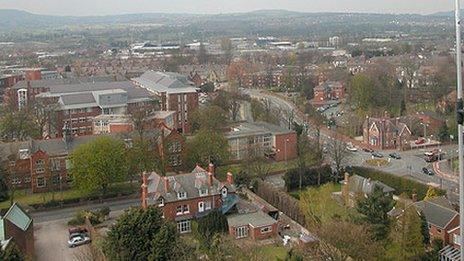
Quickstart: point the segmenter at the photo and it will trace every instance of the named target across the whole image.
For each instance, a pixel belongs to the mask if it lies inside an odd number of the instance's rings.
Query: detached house
[[[401,122],[401,118],[390,118],[386,112],[385,117],[379,118],[375,118],[367,117],[363,125],[363,142],[370,145],[372,147],[379,150],[388,149],[403,149],[407,147],[411,139],[412,134],[410,129],[405,123]]]
[[[198,165],[192,172],[173,176],[168,176],[164,177],[154,172],[143,174],[142,193],[142,206],[155,205],[159,206],[162,210],[165,219],[176,222],[180,233],[187,233],[191,232],[191,221],[204,216],[214,209],[218,209],[224,214],[231,210],[235,205],[238,199],[237,195],[235,195],[236,188],[233,181],[233,174],[227,173],[227,182],[220,182],[214,175],[214,166],[210,164],[207,171]]]

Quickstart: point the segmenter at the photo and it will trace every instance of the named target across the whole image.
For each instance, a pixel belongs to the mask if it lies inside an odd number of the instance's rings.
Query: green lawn
[[[63,200],[69,200],[93,197],[99,194],[85,193],[76,188],[71,188],[73,189],[63,190],[61,194],[59,191],[55,192],[40,193],[30,194],[26,194],[26,190],[18,190],[15,192],[14,201],[26,205],[43,204],[54,200],[58,201]],[[118,183],[120,184],[115,184],[110,187],[108,194],[112,194],[116,195],[118,192],[126,194],[129,193],[134,193],[139,191],[139,186],[135,183],[131,188],[131,184],[127,183]],[[10,207],[10,200],[0,202],[0,209],[4,209]]]
[[[259,248],[259,255],[262,259],[263,260],[284,260],[286,256],[287,252],[286,248],[282,246],[268,245],[269,246],[264,246]]]

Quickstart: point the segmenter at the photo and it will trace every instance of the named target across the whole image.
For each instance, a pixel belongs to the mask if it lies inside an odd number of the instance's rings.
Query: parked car
[[[426,139],[421,137],[422,138],[418,138],[414,143],[417,145],[420,145],[425,143],[426,141]]]
[[[431,176],[435,175],[434,171],[428,168],[424,167],[422,170],[424,174]]]
[[[359,150],[357,148],[352,145],[348,145],[346,148],[348,151],[352,152],[356,152]]]
[[[383,154],[382,154],[378,152],[373,152],[372,155],[373,157],[378,158],[383,158]]]
[[[393,152],[395,153],[390,153],[389,156],[394,159],[401,159],[401,155],[399,153]]]
[[[87,244],[91,242],[91,239],[89,237],[81,235],[79,235],[74,237],[73,237],[68,240],[68,246],[71,248],[82,245]]]
[[[374,151],[370,148],[366,148],[368,147],[364,148],[363,149],[364,152],[373,153]]]

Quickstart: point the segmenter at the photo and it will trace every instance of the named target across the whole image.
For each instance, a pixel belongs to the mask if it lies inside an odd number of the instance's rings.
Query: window
[[[272,227],[270,226],[266,227],[261,228],[261,233],[264,233],[262,234],[267,233],[273,232],[272,231]]]
[[[36,173],[41,173],[45,172],[44,160],[43,159],[39,159],[37,160],[36,161]]]
[[[25,183],[30,183],[31,181],[31,177],[26,177],[25,179]]]
[[[70,160],[68,159],[65,160],[66,170],[69,170],[72,166],[72,164]]]
[[[437,228],[437,232],[440,233],[442,232],[442,230]]]
[[[54,185],[58,185],[60,182],[60,176],[58,175],[54,175],[52,178],[52,182]]]
[[[181,150],[181,145],[179,141],[174,141],[169,144],[169,149],[168,149],[170,153],[174,153],[182,151]]]
[[[191,232],[191,224],[190,220],[185,220],[183,221],[178,221],[177,223],[178,231],[181,233],[187,233]]]
[[[161,197],[157,199],[157,203],[159,207],[165,206],[164,205],[164,199]]]
[[[179,192],[177,193],[178,199],[183,199],[187,198],[187,193],[185,192]]]
[[[198,212],[204,212],[205,210],[205,206],[204,202],[199,202],[198,205]]]
[[[205,204],[205,210],[210,210],[212,205],[211,206],[211,202],[210,201],[206,201]]]
[[[227,197],[227,188],[224,187],[221,191],[222,197]]]
[[[51,159],[51,165],[52,171],[59,171],[61,168],[61,163],[60,159],[54,158],[56,159]]]
[[[456,234],[453,235],[453,240],[454,244],[459,245],[460,245],[460,240],[461,242],[460,237],[460,235]]]
[[[189,205],[180,205],[176,207],[176,214],[178,215],[191,213],[189,211]]]
[[[202,196],[207,196],[208,194],[208,189],[199,189],[199,195]]]
[[[243,238],[248,237],[248,233],[249,229],[247,226],[240,226],[242,227],[238,227],[234,230],[236,230],[236,238]]]
[[[182,164],[181,156],[178,154],[173,154],[175,155],[170,155],[168,160],[170,165],[174,167],[179,166]]]
[[[21,184],[21,179],[17,177],[13,177],[11,181],[12,186],[13,185],[17,185]]]
[[[38,177],[37,180],[37,188],[42,188],[46,186],[46,181],[44,177]]]

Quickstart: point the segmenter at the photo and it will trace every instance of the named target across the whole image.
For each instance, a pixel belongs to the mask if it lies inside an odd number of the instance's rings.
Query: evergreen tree
[[[7,183],[6,176],[6,172],[2,165],[0,165],[0,202],[7,200],[9,196],[8,193],[9,189]]]
[[[0,243],[0,260],[3,261],[20,261],[25,260],[24,256],[20,251],[14,242],[10,242],[8,246],[5,250],[2,250],[2,246]]]
[[[386,195],[383,191],[379,186],[375,186],[373,193],[366,198],[364,198],[358,202],[357,209],[361,214],[363,214],[366,221],[372,224],[373,236],[375,240],[382,240],[388,237],[391,222],[388,213],[393,207],[395,204],[391,195]]]
[[[391,234],[391,238],[392,242],[387,252],[387,256],[392,260],[419,260],[425,256],[425,250],[424,239],[422,229],[422,222],[415,208],[413,207],[405,207],[401,207],[404,211],[398,220]]]
[[[207,248],[211,243],[215,235],[227,232],[228,228],[227,217],[218,210],[214,210],[206,216],[198,220],[198,234],[200,241],[203,246]]]
[[[444,142],[449,141],[450,134],[449,129],[446,123],[443,123],[439,130],[438,135],[440,142]]]
[[[424,214],[422,213],[420,213],[421,224],[421,228],[423,239],[424,239],[423,242],[425,245],[429,245],[430,243],[430,236],[429,232],[428,223],[426,219]]]

